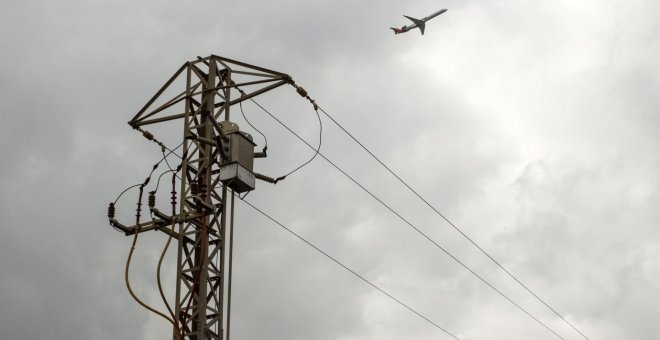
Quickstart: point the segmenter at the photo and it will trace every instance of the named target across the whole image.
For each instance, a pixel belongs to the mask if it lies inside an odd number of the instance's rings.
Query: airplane
[[[425,27],[425,23],[430,20],[439,15],[447,11],[447,9],[442,9],[428,16],[421,19],[417,19],[407,16],[403,15],[414,23],[409,26],[404,25],[400,28],[391,28],[395,34],[405,33],[412,29],[416,28],[420,29],[422,36],[424,33]]]

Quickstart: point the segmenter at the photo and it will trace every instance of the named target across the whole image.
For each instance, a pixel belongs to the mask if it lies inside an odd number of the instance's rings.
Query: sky
[[[106,207],[125,187],[142,181],[161,156],[159,149],[125,124],[185,61],[213,54],[288,73],[327,111],[421,195],[585,335],[592,340],[646,340],[660,337],[660,112],[660,4],[651,0],[432,1],[428,0],[363,2],[347,1],[155,1],[9,0],[0,3],[0,182],[0,339],[168,339],[172,326],[133,302],[124,285],[124,267],[131,240],[107,225]],[[557,339],[552,334],[443,253],[318,156],[313,162],[276,185],[260,182],[246,199],[341,262],[461,339]],[[237,200],[232,307],[232,339],[450,339],[443,332],[368,285]],[[322,152],[401,215],[565,339],[583,338],[509,277],[324,117]],[[310,158],[314,153],[252,104],[245,103],[245,116],[268,137],[269,158],[255,160],[255,171],[272,176],[284,174]],[[287,85],[259,97],[258,101],[313,145],[318,142],[319,124],[312,108]],[[131,269],[131,282],[138,295],[163,310],[156,287],[155,266],[166,237],[158,233],[146,233],[139,239]],[[423,36],[417,30],[395,36],[389,28],[409,23],[402,15],[422,17],[443,7],[449,10],[429,23]],[[130,190],[117,204],[118,217],[130,224],[137,193]],[[171,148],[181,142],[181,127],[174,126],[153,132]],[[170,251],[163,274],[170,298],[175,277],[175,251]],[[263,147],[262,137],[236,115],[236,122]]]

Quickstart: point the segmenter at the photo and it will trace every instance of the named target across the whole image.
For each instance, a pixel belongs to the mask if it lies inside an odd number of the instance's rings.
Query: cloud
[[[0,338],[65,338],[69,339],[160,338],[169,336],[170,326],[132,302],[123,285],[123,268],[130,241],[106,225],[105,205],[127,186],[141,181],[160,154],[157,147],[132,131],[125,123],[184,61],[214,53],[291,74],[333,116],[462,229],[593,339],[650,339],[655,333],[654,317],[657,313],[660,239],[656,231],[660,193],[658,93],[658,56],[657,4],[650,1],[577,3],[562,1],[488,3],[451,1],[442,5],[450,10],[429,24],[424,37],[415,32],[393,36],[388,27],[406,22],[402,15],[421,16],[439,6],[436,2],[361,4],[347,1],[225,2],[47,2],[37,0],[0,4],[0,41],[4,42],[0,66],[0,223],[3,233],[0,242]],[[553,338],[549,333],[449,259],[320,158],[276,186],[260,182],[248,199],[347,265],[462,338]],[[441,339],[444,334],[399,306],[243,205],[237,204],[233,334],[234,338]],[[570,340],[580,337],[507,277],[344,136],[327,118],[323,118],[323,153],[439,243]],[[252,105],[244,105],[246,116],[269,137],[269,158],[255,162],[262,173],[277,176],[303,163],[313,153]],[[314,145],[319,125],[311,107],[289,88],[281,88],[257,99]],[[140,296],[162,308],[155,287],[155,260],[163,246],[163,236],[149,232],[140,239],[131,277]],[[128,192],[118,205],[119,217],[130,223],[136,192]],[[153,129],[169,146],[179,144],[180,126]],[[166,282],[172,287],[175,255],[172,251],[166,260]],[[241,128],[249,126],[235,114]]]

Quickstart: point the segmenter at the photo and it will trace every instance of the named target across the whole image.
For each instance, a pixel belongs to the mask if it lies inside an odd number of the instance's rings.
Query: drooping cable
[[[126,263],[125,268],[125,283],[129,292],[133,299],[145,308],[150,311],[164,318],[174,326],[175,324],[174,320],[169,317],[163,313],[150,306],[144,302],[134,293],[130,284],[129,275],[129,271],[130,265],[140,231],[139,229],[141,210],[143,190],[145,185],[149,182],[149,178],[148,177],[146,181],[140,187],[137,205],[136,214],[136,228],[133,240]]]
[[[264,151],[267,150],[268,144],[267,137],[249,121],[246,116],[243,110],[242,106],[242,102],[239,102],[239,106],[242,116],[244,119],[248,124],[251,127],[256,131],[263,137],[264,141],[265,144],[263,149]]]
[[[165,155],[163,150],[163,157],[156,163],[152,167],[152,169],[147,177],[147,183],[151,178],[151,177],[162,161],[163,162],[169,155],[173,154],[180,158],[183,158],[174,152],[183,145],[183,142],[173,149],[168,148],[163,145],[166,150],[169,150],[169,154]],[[118,195],[114,201],[110,203],[110,207],[114,215],[115,206],[119,200],[125,193],[131,189],[145,184],[141,183],[137,183],[126,188]],[[156,190],[157,190],[160,180],[162,176],[169,171],[166,171],[160,175],[157,183]],[[120,231],[124,232],[119,229],[111,223],[114,229]],[[170,171],[174,171],[171,169],[170,167]]]
[[[160,285],[160,262],[158,270],[159,289],[161,290],[161,294],[169,312],[173,316],[171,318],[142,301],[134,292],[130,284],[129,273],[130,266],[133,254],[135,250],[140,229],[140,223],[142,199],[144,189],[151,179],[151,177],[162,161],[167,161],[168,156],[172,154],[176,155],[181,158],[174,152],[183,145],[183,142],[173,149],[169,149],[161,142],[156,140],[150,132],[139,129],[147,139],[152,140],[161,146],[163,156],[158,162],[153,165],[149,174],[143,183],[130,186],[121,192],[115,200],[110,207],[114,216],[115,205],[124,193],[133,188],[139,186],[139,192],[136,213],[136,221],[133,241],[127,259],[125,267],[125,283],[129,292],[133,299],[137,301],[141,305],[148,310],[164,318],[176,328],[178,328],[178,324],[174,319],[172,310],[165,298]],[[166,173],[172,171],[173,170],[163,172],[159,177],[156,189],[157,190],[161,177]],[[111,223],[116,230],[123,231],[116,227]],[[169,153],[165,154],[166,149]]]
[[[307,161],[296,168],[292,170],[286,174],[277,178],[278,181],[285,178],[308,164],[316,158],[320,153],[322,142],[322,134],[323,126],[321,118],[318,112],[318,108],[315,105],[314,109],[318,119],[319,123],[319,140],[317,148],[311,147],[315,152],[313,156]],[[253,99],[250,100],[263,110],[268,112],[266,109]],[[279,124],[283,124],[283,123],[278,120]],[[271,117],[275,117],[272,114]],[[309,144],[306,145],[310,146]]]
[[[154,191],[158,191],[160,181],[162,177],[163,176],[168,173],[175,172],[174,168],[163,172],[159,175],[156,186],[154,190]]]
[[[174,169],[168,172],[173,172],[172,177],[171,202],[172,209],[171,222],[171,229],[166,242],[160,255],[157,267],[157,284],[161,298],[169,312],[171,316],[174,321],[174,326],[176,334],[180,333],[179,332],[179,328],[178,321],[175,315],[175,313],[172,309],[165,296],[162,286],[161,273],[162,263],[167,252],[172,239],[175,233],[176,199],[176,190],[175,185],[177,176],[176,175],[176,171],[181,168],[180,167],[175,171]]]
[[[137,187],[141,185],[141,183],[137,183],[139,184],[132,185],[123,190],[117,197],[114,201],[113,204],[114,205],[116,205],[118,201],[124,193],[125,193],[129,190],[133,188]]]
[[[286,175],[282,176],[284,178],[288,176],[297,171],[308,164],[316,158],[320,151],[322,143],[322,129],[323,127],[320,115],[319,114],[317,109],[315,107],[315,112],[318,118],[319,122],[319,142],[314,154],[309,160],[299,166],[288,173]]]
[[[170,172],[175,172],[174,175],[175,176],[180,179],[180,178],[170,164],[167,159],[167,158],[170,154],[174,153],[176,156],[181,157],[176,154],[175,154],[173,150],[169,150],[172,151],[166,155],[165,154],[165,150],[161,150],[161,151],[163,155],[163,159],[165,162]]]
[[[454,339],[460,340],[458,337],[422,314],[406,304],[389,293],[364,277],[324,251],[314,244],[307,240],[297,233],[292,230],[246,200],[241,200],[246,204],[256,211],[282,228],[320,253],[366,283],[403,307],[415,314]]]
[[[162,162],[170,155],[173,154],[180,158],[182,157],[175,153],[176,150],[180,148],[183,144],[183,142],[173,149],[168,149],[170,148],[165,147],[166,150],[170,150],[166,156],[163,151],[163,157],[156,163],[152,166],[152,169],[147,178],[150,178],[153,174],[160,164]],[[123,190],[117,197],[114,201],[115,205],[124,193],[131,189],[139,186],[143,184],[141,183],[137,183],[139,184],[132,185]],[[171,167],[170,170],[172,170]]]
[[[323,126],[322,121],[320,115],[318,111],[318,107],[311,98],[307,97],[312,103],[319,122],[319,142],[317,148],[313,148],[315,151],[314,155],[308,160],[299,166],[292,170],[286,174],[275,179],[275,183],[286,178],[288,176],[292,174],[307,165],[314,160],[319,153],[321,148],[322,142],[322,134]],[[251,103],[252,102],[263,110],[266,111],[261,105],[252,98],[250,98]],[[251,124],[243,114],[244,119],[256,130],[266,139],[265,135],[264,135]],[[299,89],[299,93],[304,97],[307,95],[302,88],[298,87]],[[239,87],[235,88],[240,92],[243,97],[247,94]],[[243,111],[241,102],[238,103],[242,113]],[[266,149],[264,147],[264,152]]]
[[[497,260],[479,245],[460,228],[451,221],[434,206],[430,203],[415,190],[370,150],[334,118],[321,107],[317,105],[321,112],[326,116],[349,137],[392,175],[412,193],[446,222],[482,253],[491,260],[491,261],[537,300],[547,307],[551,311],[585,339],[590,339],[539,296],[535,293],[525,284],[513,274]]]
[[[451,253],[406,219],[356,180],[320,152],[317,154],[325,160],[336,169],[387,209],[415,231],[452,259],[458,264],[471,273],[481,281],[516,307],[532,319],[552,333],[560,339],[564,339],[559,334],[520,305],[514,301],[498,289]],[[274,115],[264,108],[260,106],[268,115],[310,148],[314,150],[314,147],[296,133]]]

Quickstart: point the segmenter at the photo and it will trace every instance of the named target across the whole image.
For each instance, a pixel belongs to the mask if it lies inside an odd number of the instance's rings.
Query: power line
[[[362,143],[348,131],[336,120],[322,108],[315,104],[325,115],[347,135],[382,166],[400,182],[416,196],[459,233],[474,246],[486,256],[495,264],[522,287],[550,310],[572,328],[583,337],[588,340],[590,339],[579,330],[570,322],[529,288],[498,261],[474,241],[461,229],[452,222],[436,208],[432,205],[415,190],[405,181],[392,170],[378,157],[372,152]]]
[[[289,172],[285,175],[280,177],[282,179],[286,178],[288,176],[297,171],[308,164],[316,158],[320,151],[322,143],[322,136],[323,126],[321,118],[319,112],[318,114],[318,109],[315,105],[314,109],[318,119],[319,123],[319,139],[318,146],[315,150],[315,152],[313,156],[307,161],[296,168]],[[256,101],[252,100],[255,104],[256,104]],[[261,107],[258,103],[257,105]]]
[[[292,230],[246,200],[240,199],[246,204],[291,234],[328,258],[366,283],[399,304],[442,331],[454,339],[460,340],[458,337],[420,313],[414,309],[370,281],[327,253]]]
[[[488,281],[473,270],[447,250],[436,242],[392,208],[343,170],[331,161],[320,152],[317,154],[324,159],[336,169],[355,184],[395,215],[401,220],[451,258],[460,265],[471,273],[489,287],[531,318],[556,336],[560,339],[564,339],[555,331],[533,315],[494,286]],[[275,116],[255,101],[258,106],[281,125],[310,148],[315,149],[311,145]]]
[[[265,142],[264,149],[265,150],[266,150],[268,146],[268,142],[266,136],[249,121],[246,116],[243,110],[242,106],[242,102],[239,102],[239,106],[242,116],[244,119],[248,124],[251,127],[259,133],[264,139],[264,144]]]

